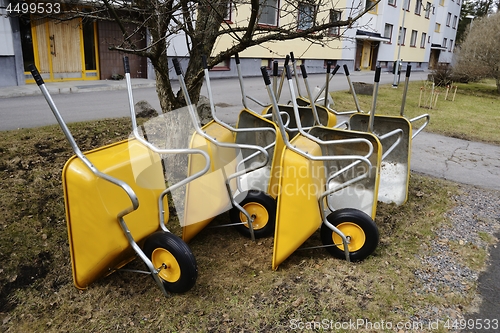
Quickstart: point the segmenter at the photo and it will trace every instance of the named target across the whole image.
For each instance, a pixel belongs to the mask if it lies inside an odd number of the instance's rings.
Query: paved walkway
[[[124,80],[96,80],[94,81],[76,81],[54,82],[47,83],[46,86],[51,95],[58,94],[65,94],[109,90],[117,90],[126,89],[126,84]],[[28,96],[41,95],[40,90],[36,84],[27,84],[20,86],[14,86],[0,87],[0,98],[7,98]],[[140,88],[155,87],[156,85],[155,80],[139,79],[132,79],[132,84],[135,89]]]
[[[467,184],[489,189],[500,190],[500,146],[491,145],[458,139],[430,133],[422,132],[413,140],[412,150],[411,169],[418,172],[453,181],[459,183]]]

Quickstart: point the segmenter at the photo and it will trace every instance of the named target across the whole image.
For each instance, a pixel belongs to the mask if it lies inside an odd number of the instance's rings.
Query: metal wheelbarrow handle
[[[35,81],[39,87],[53,113],[65,136],[69,142],[74,152],[78,157],[96,176],[105,180],[123,189],[130,199],[132,206],[127,208],[120,212],[119,212],[117,217],[120,219],[124,216],[136,210],[139,206],[139,202],[137,196],[131,187],[127,183],[103,173],[98,170],[86,156],[82,153],[69,129],[63,119],[58,109],[48,91],[45,85],[44,81],[35,65],[30,64],[29,69]]]

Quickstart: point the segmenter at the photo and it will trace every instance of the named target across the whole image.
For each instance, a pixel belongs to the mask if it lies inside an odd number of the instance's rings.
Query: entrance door
[[[53,80],[73,78],[82,78],[83,76],[82,60],[81,33],[80,27],[81,23],[81,19],[72,19],[74,20],[60,22],[51,20],[48,22],[49,40],[52,69]]]
[[[367,41],[364,41],[363,45],[361,61],[361,70],[364,70],[371,69],[371,42]]]
[[[357,40],[356,46],[355,65],[354,69],[357,71],[361,70],[361,66],[363,47],[363,42],[359,40]]]
[[[440,50],[438,49],[431,49],[430,57],[429,62],[429,69],[433,69],[437,67],[438,62],[440,54]]]
[[[357,70],[375,70],[377,62],[379,42],[378,41],[358,40],[357,43],[356,58],[355,62]]]
[[[71,20],[65,21],[41,19],[31,20],[33,39],[33,49],[35,62],[44,80],[49,81],[79,80],[86,79],[98,79],[98,75],[85,72],[88,70],[97,71],[95,64],[92,68],[85,62],[85,56],[94,55],[93,63],[95,63],[95,43],[84,43],[84,32],[90,31],[87,29],[82,29],[82,22],[80,18],[76,18]],[[87,39],[93,40],[95,36],[91,36]],[[89,48],[88,44],[93,50],[83,50]],[[91,33],[94,34],[94,29],[90,29]]]

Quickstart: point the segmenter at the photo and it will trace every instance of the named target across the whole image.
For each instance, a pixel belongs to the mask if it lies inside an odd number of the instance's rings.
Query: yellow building
[[[456,34],[457,20],[461,8],[459,0],[383,0],[350,27],[335,28],[327,33],[328,37],[314,42],[304,39],[268,42],[254,46],[240,53],[243,68],[248,68],[246,75],[255,74],[258,66],[269,66],[271,60],[281,60],[292,51],[301,64],[302,60],[310,73],[324,72],[326,60],[330,60],[339,65],[346,64],[353,70],[373,70],[377,65],[392,71],[395,60],[399,58],[404,64],[411,63],[414,69],[426,70],[439,62],[450,63]],[[373,2],[366,0],[363,8],[356,8],[358,3],[351,0],[336,2],[333,8],[319,7],[312,2],[295,2],[295,9],[289,10],[290,2],[275,0],[260,0],[262,8],[258,26],[272,29],[307,28],[313,25],[353,17],[362,9],[371,7]],[[227,26],[236,29],[247,24],[250,13],[250,5],[231,5],[226,19]],[[214,54],[229,48],[237,42],[233,33],[221,36],[215,46]],[[219,69],[229,71],[226,75],[231,75],[231,62],[229,58]],[[329,1],[326,6],[333,5]]]

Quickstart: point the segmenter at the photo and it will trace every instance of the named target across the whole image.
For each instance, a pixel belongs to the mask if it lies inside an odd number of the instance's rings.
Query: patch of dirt
[[[225,103],[223,102],[219,102],[221,103],[216,103],[215,106],[218,107],[230,107],[235,105]]]
[[[12,298],[8,296],[19,289],[25,288],[35,283],[39,279],[43,279],[49,271],[52,260],[52,256],[49,251],[40,252],[30,265],[23,265],[19,267],[16,274],[8,282],[2,281],[3,286],[0,291],[0,312],[6,312],[10,311],[16,307],[18,303]]]

